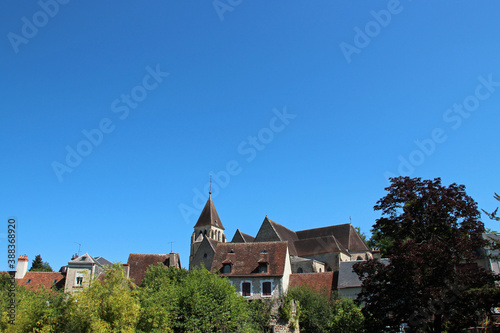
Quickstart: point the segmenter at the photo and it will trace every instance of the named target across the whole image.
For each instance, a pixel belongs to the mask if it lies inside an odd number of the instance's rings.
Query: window
[[[257,273],[267,273],[267,262],[259,262],[259,267],[257,267]]]
[[[83,282],[83,273],[81,272],[77,272],[76,275],[76,285],[78,286],[82,286]]]
[[[242,296],[247,297],[251,296],[251,282],[242,282]]]
[[[207,258],[207,253],[204,253],[203,257],[206,258]]]
[[[30,284],[32,280],[30,279],[28,279],[26,283],[26,284]]]
[[[223,274],[227,274],[231,273],[231,264],[227,263],[229,264],[223,264],[222,271]]]
[[[360,256],[357,257],[358,262],[359,260],[363,260],[364,259]]]
[[[266,281],[262,283],[262,295],[265,296],[271,296],[272,292],[272,283],[268,281]]]
[[[303,270],[300,266],[297,271],[297,273],[303,273]]]

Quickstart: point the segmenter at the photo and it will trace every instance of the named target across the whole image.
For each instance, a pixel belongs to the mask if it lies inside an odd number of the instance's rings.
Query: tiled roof
[[[147,269],[150,265],[155,265],[159,263],[162,263],[167,266],[179,266],[178,263],[170,263],[170,258],[169,254],[140,254],[130,253],[127,263],[128,263],[130,267],[130,271],[129,276],[132,281],[138,286],[141,284]],[[177,253],[174,253],[176,260],[179,258]]]
[[[282,276],[284,273],[285,260],[289,260],[289,255],[287,259],[287,242],[260,242],[258,243],[221,243],[217,244],[216,250],[211,270],[214,272],[218,272],[222,269],[223,265],[229,263],[232,265],[231,273],[223,275],[230,276]],[[255,270],[259,267],[259,263],[268,263],[267,273],[255,273]]]
[[[311,273],[291,274],[290,277],[289,287],[295,287],[303,285],[308,287],[313,290],[320,291],[325,290],[330,296],[332,289],[336,289],[336,276],[337,272],[324,272],[322,273]]]
[[[224,228],[221,222],[219,217],[212,200],[210,196],[209,197],[203,210],[195,226],[195,228],[199,227],[208,226],[212,225],[224,230]]]
[[[23,286],[31,290],[34,290],[42,286],[46,287],[47,289],[51,289],[54,285],[58,289],[64,286],[64,277],[61,273],[55,272],[26,272],[25,276],[22,279],[18,279],[17,282],[19,286]]]
[[[370,250],[354,228],[351,223],[345,224],[325,227],[306,230],[298,231],[296,233],[297,237],[302,240],[307,239],[332,235],[337,239],[344,248],[351,252],[361,252],[370,251]]]
[[[348,254],[346,250],[337,240],[334,236],[329,235],[321,237],[311,238],[295,241],[294,243],[298,256],[304,256],[304,257],[322,254],[328,253],[341,252]]]

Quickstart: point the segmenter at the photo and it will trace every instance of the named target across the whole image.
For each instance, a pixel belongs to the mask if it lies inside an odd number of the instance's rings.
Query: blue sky
[[[255,235],[265,216],[294,230],[351,222],[367,233],[380,215],[372,207],[384,194],[388,176],[407,175],[429,179],[441,177],[444,184],[462,183],[481,208],[492,210],[498,206],[492,195],[500,191],[499,164],[500,76],[498,2],[412,1],[272,1],[146,1],[121,2],[50,0],[29,3],[9,0],[1,3],[0,147],[2,154],[0,199],[4,230],[0,232],[0,242],[5,244],[7,219],[13,215],[18,220],[17,255],[27,254],[31,261],[37,253],[57,270],[79,250],[114,261],[126,262],[129,253],[163,253],[180,252],[183,266],[188,266],[190,234],[207,196],[208,174],[214,174],[213,199],[230,240],[236,229]],[[500,231],[498,225],[485,218],[486,226]],[[1,261],[0,270],[8,269],[6,259]]]

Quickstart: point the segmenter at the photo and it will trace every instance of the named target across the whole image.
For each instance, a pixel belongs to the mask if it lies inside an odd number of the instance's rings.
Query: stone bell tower
[[[194,231],[191,237],[191,244],[189,266],[190,269],[202,263],[210,270],[211,263],[217,242],[226,242],[226,237],[224,233],[224,228],[221,222],[212,200],[211,197],[211,192],[209,192],[209,197],[197,222],[194,227]],[[204,252],[202,255],[196,253],[200,250]],[[203,247],[202,243],[209,243]]]

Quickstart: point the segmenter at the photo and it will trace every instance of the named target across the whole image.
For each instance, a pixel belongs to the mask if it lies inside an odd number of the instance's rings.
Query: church
[[[291,280],[303,281],[305,277],[298,279],[293,278],[298,274],[315,274],[316,279],[319,273],[331,273],[319,275],[323,278],[334,280],[334,273],[338,272],[342,262],[373,259],[372,252],[355,229],[350,223],[305,230],[293,231],[265,216],[256,237],[244,233],[237,229],[232,239],[228,242],[225,234],[225,230],[210,195],[195,225],[191,240],[189,264],[189,269],[201,266],[228,278],[242,296],[251,298],[276,297],[286,292]]]

